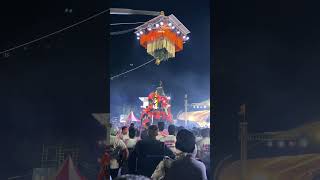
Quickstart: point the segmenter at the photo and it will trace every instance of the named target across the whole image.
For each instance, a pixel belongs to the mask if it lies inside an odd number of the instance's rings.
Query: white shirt
[[[176,140],[176,136],[172,135],[168,135],[168,136],[163,137],[159,139],[161,142],[165,142],[164,143],[167,147],[171,149],[171,151],[175,153],[176,151],[175,146]]]
[[[121,148],[119,149],[123,150],[127,148],[125,144],[122,140],[115,136],[110,136],[110,145],[113,145],[115,149],[116,148]],[[110,167],[111,169],[115,169],[119,168],[119,164],[117,160],[115,159],[111,159],[110,162]]]
[[[138,140],[136,139],[138,138],[130,139],[132,138],[128,139],[126,143],[128,149],[129,148],[134,148]]]
[[[197,142],[198,152],[203,155],[206,154],[210,154],[210,137],[206,137],[201,140]]]
[[[119,134],[119,136],[118,136],[122,141],[126,141],[126,140],[130,139],[128,134],[124,135],[123,134]]]

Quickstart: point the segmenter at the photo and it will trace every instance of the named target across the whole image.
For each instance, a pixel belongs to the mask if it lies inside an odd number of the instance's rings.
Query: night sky
[[[214,36],[214,82],[214,94],[216,98],[216,115],[214,147],[215,163],[230,153],[239,154],[238,133],[238,121],[237,114],[240,104],[246,103],[248,112],[249,132],[260,132],[286,130],[310,122],[319,120],[319,112],[320,86],[318,82],[320,75],[319,47],[320,39],[319,33],[320,28],[319,19],[319,12],[316,3],[310,3],[306,1],[260,1],[248,0],[244,1],[229,0],[225,1],[215,1]]]
[[[209,98],[210,94],[210,15],[209,0],[201,1],[201,3],[194,1],[186,2],[181,0],[173,1],[169,3],[159,3],[155,4],[145,0],[137,2],[135,1],[112,1],[112,7],[116,8],[123,7],[140,10],[160,11],[164,11],[166,15],[174,14],[191,32],[189,41],[184,44],[184,50],[176,54],[176,58],[163,62],[158,66],[153,62],[137,70],[115,79],[111,81],[111,112],[116,116],[121,110],[121,105],[126,104],[140,108],[142,104],[138,97],[146,96],[158,86],[160,79],[163,83],[165,93],[172,97],[172,108],[175,118],[179,111],[184,110],[184,93],[188,94],[190,103],[203,101]],[[110,42],[111,50],[110,54],[111,74],[115,75],[142,64],[152,59],[152,56],[148,55],[145,49],[141,46],[136,38],[134,32],[118,36],[112,36]],[[126,22],[138,22],[150,20],[155,17],[149,16],[117,16],[115,15],[111,17],[111,23]],[[138,25],[111,27],[112,32],[137,27]],[[135,115],[140,116],[140,111],[137,111]],[[131,68],[130,64],[135,65]]]
[[[0,57],[0,80],[1,84],[0,93],[1,144],[0,157],[1,161],[0,170],[0,179],[6,179],[13,176],[28,174],[33,167],[40,167],[42,144],[53,144],[57,143],[78,144],[81,149],[80,155],[83,161],[96,163],[95,140],[104,135],[101,127],[90,114],[94,112],[108,112],[108,95],[109,87],[105,77],[108,73],[107,64],[108,53],[107,42],[107,14],[70,30],[20,49],[11,52],[8,58]],[[0,48],[3,50],[52,32],[83,19],[108,8],[107,2],[54,1],[50,3],[43,1],[30,1],[26,2],[10,1],[10,4],[1,4],[1,19]],[[65,14],[65,8],[73,8],[73,14]]]

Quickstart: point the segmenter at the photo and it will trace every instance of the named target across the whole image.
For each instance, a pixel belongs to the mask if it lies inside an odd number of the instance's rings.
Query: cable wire
[[[114,80],[113,79],[121,76],[128,73],[140,68],[141,67],[142,67],[154,61],[155,61],[154,57],[153,59],[149,61],[134,68],[119,74],[111,77],[110,80]]]
[[[54,32],[41,37],[28,42],[24,43],[20,45],[15,46],[11,48],[0,52],[0,55],[8,52],[19,48],[33,43],[49,37],[62,32],[69,29],[74,27],[78,25],[88,21],[107,12],[111,9],[106,9],[87,18],[83,20],[68,26],[62,29],[58,30]]]

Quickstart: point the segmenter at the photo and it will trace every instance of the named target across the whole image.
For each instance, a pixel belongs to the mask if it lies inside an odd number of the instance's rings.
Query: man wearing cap
[[[154,172],[151,178],[153,180],[174,180],[178,179],[189,180],[207,180],[206,171],[205,165],[201,162],[195,159],[197,152],[195,137],[192,132],[185,129],[183,129],[178,132],[176,139],[177,139],[176,144],[176,158],[172,159],[168,157],[161,161]]]

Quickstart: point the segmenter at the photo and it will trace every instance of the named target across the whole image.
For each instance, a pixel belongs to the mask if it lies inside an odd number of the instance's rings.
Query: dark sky
[[[217,114],[215,126],[215,160],[219,160],[230,153],[239,154],[239,146],[237,141],[238,129],[237,113],[242,102],[247,104],[249,132],[259,132],[285,130],[319,119],[319,111],[320,85],[318,81],[320,74],[319,48],[320,38],[319,31],[320,27],[319,20],[319,13],[316,3],[310,3],[306,1],[262,1],[248,0],[244,1],[229,0],[225,1],[215,1],[214,47],[214,94],[216,98],[216,110]]]
[[[176,58],[170,60],[162,63],[158,66],[152,63],[135,71],[131,72],[124,76],[111,81],[111,111],[116,114],[122,104],[128,104],[138,107],[142,105],[138,97],[146,96],[158,86],[161,79],[166,93],[172,97],[172,108],[175,117],[177,112],[183,110],[184,94],[187,93],[190,98],[190,102],[200,102],[209,98],[210,94],[210,15],[209,0],[201,1],[201,3],[194,1],[186,2],[181,0],[173,1],[169,3],[159,3],[155,4],[145,0],[139,2],[133,1],[113,1],[112,6],[116,8],[123,7],[140,10],[164,11],[166,15],[174,14],[191,32],[189,42],[184,44],[184,50],[176,54]],[[148,61],[152,58],[140,44],[133,32],[119,36],[112,36],[110,41],[111,49],[111,73],[115,75],[132,68],[129,64],[134,64],[135,67]],[[111,17],[112,23],[123,22],[133,22],[146,21],[155,17],[146,16],[115,16]],[[136,25],[130,26],[112,27],[112,31],[128,29],[136,27]],[[138,116],[140,111],[136,111]]]
[[[106,15],[97,18],[80,26],[29,46],[11,52],[8,58],[1,56],[0,69],[0,95],[1,143],[0,157],[1,161],[0,170],[0,179],[5,179],[11,176],[27,174],[34,167],[39,167],[41,158],[40,154],[43,143],[51,144],[60,143],[79,144],[82,149],[82,160],[89,162],[96,162],[95,145],[95,140],[103,135],[103,131],[99,124],[90,116],[92,112],[108,112],[108,84],[105,78],[107,71],[107,19]],[[53,1],[49,3],[44,1],[12,1],[1,5],[1,18],[0,49],[2,50],[52,32],[108,8],[107,2],[85,1]],[[65,8],[73,8],[73,14],[64,14]],[[86,152],[91,152],[91,156],[87,156]]]

